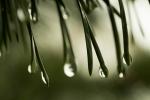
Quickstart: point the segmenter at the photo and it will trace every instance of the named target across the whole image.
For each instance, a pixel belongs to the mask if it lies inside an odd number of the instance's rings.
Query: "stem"
[[[124,48],[124,58],[126,61],[127,65],[130,65],[130,61],[129,48],[129,44],[128,31],[126,17],[124,7],[122,0],[118,0],[119,4],[121,17],[122,25],[123,34]]]
[[[115,42],[116,50],[118,65],[118,69],[119,75],[122,71],[123,72],[122,62],[121,55],[121,50],[120,41],[117,28],[114,15],[113,14],[112,6],[110,4],[109,0],[105,0],[107,3],[107,8],[111,22],[111,24],[113,31],[114,38]]]
[[[78,7],[80,12],[83,24],[85,37],[86,45],[87,53],[88,63],[88,67],[89,75],[91,76],[92,75],[93,67],[93,57],[92,50],[91,39],[90,38],[88,25],[86,20],[85,13],[84,13],[79,1],[77,0]]]

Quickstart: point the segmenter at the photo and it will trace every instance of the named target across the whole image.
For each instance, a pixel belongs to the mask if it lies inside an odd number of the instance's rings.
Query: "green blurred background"
[[[14,41],[9,45],[8,50],[0,59],[0,100],[150,100],[150,95],[149,97],[150,90],[149,86],[150,82],[150,45],[150,37],[149,39],[150,30],[148,24],[150,21],[147,16],[150,16],[150,10],[149,6],[147,2],[142,0],[137,0],[136,4],[138,9],[142,24],[145,31],[146,37],[142,37],[140,31],[138,30],[136,22],[134,20],[134,13],[133,16],[133,25],[134,31],[135,43],[132,42],[130,37],[130,50],[133,62],[131,66],[127,69],[127,78],[119,79],[117,75],[115,47],[111,28],[109,18],[107,12],[106,7],[102,2],[103,8],[101,9],[97,8],[88,16],[95,30],[95,36],[99,45],[105,60],[107,66],[110,72],[109,78],[104,79],[99,76],[98,71],[99,65],[94,51],[94,69],[91,78],[88,74],[86,48],[84,37],[84,32],[81,20],[80,15],[76,6],[75,0],[64,0],[65,4],[67,5],[70,16],[67,22],[69,29],[74,50],[78,69],[77,73],[74,78],[70,78],[66,77],[63,71],[63,46],[58,14],[54,0],[45,0],[40,2],[38,6],[39,12],[39,22],[32,25],[35,38],[38,46],[39,52],[41,56],[46,69],[50,78],[50,85],[49,89],[41,80],[40,72],[33,75],[29,74],[27,70],[30,60],[30,49],[29,42],[24,45],[21,41],[19,44]],[[122,41],[121,28],[120,21],[116,15],[117,22],[119,29],[121,41]],[[112,0],[112,4],[113,4],[118,8],[117,0]],[[26,41],[30,41],[28,35]]]

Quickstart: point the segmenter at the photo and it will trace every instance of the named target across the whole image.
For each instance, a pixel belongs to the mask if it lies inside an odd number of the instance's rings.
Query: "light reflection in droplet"
[[[33,74],[37,72],[38,72],[38,64],[36,60],[37,59],[34,59],[31,64],[28,65],[28,70],[29,74]]]
[[[37,17],[35,13],[32,19],[35,23],[37,21]]]
[[[62,15],[65,20],[67,20],[69,15],[68,14],[66,10],[62,5],[61,7]]]
[[[119,72],[119,78],[123,78],[124,76],[125,75],[121,72],[120,74]]]
[[[127,64],[127,60],[126,62],[125,57],[123,55],[123,63],[126,65],[130,65],[132,62],[132,58],[129,54],[129,60]]]
[[[31,10],[32,9],[28,8],[28,11],[30,19],[32,20]]]
[[[33,66],[29,65],[28,66],[28,71],[31,75],[32,72],[31,67]]]
[[[37,22],[38,18],[36,17],[38,17],[36,13],[35,12],[32,16],[31,12],[32,12],[31,8],[28,8],[28,11],[30,19],[31,20],[34,22]]]
[[[69,77],[73,77],[75,74],[74,70],[71,64],[67,63],[64,65],[64,71],[65,75]]]
[[[68,18],[68,16],[65,12],[63,15],[63,18],[67,20]]]
[[[44,76],[43,72],[41,72],[41,76],[42,80],[44,83],[44,84],[48,84],[45,77]]]
[[[106,76],[101,68],[99,68],[99,73],[100,77],[105,78],[106,78]]]
[[[23,22],[24,20],[25,22],[25,15],[22,9],[20,8],[18,8],[17,11],[17,15],[19,20]]]
[[[123,62],[126,66],[127,64],[124,57],[123,58]]]

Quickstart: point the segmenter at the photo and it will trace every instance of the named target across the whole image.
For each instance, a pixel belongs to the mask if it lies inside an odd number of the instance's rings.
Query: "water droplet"
[[[68,12],[66,10],[62,5],[61,7],[62,15],[65,20],[67,20],[69,16]]]
[[[39,68],[38,69],[38,64],[36,60],[36,58],[34,58],[34,59],[30,65],[28,65],[28,70],[29,74],[32,74],[37,72]]]
[[[75,70],[71,64],[70,63],[66,63],[64,66],[64,71],[65,75],[69,77],[73,77],[75,74]]]
[[[28,8],[28,11],[30,19],[32,20],[31,9],[32,8]]]
[[[28,11],[30,19],[31,20],[34,22],[37,22],[38,20],[38,18],[37,13],[34,12],[32,16],[31,12],[32,14],[32,9],[30,8],[28,8]]]
[[[28,70],[29,74],[32,74],[37,72],[38,70],[38,65],[36,64],[31,64],[29,65],[28,66]]]
[[[32,18],[33,22],[37,22],[37,15],[35,13]]]
[[[124,73],[122,72],[120,73],[119,74],[119,78],[123,78],[124,77]]]
[[[124,57],[123,58],[123,63],[127,65],[127,64]]]
[[[43,74],[43,72],[41,72],[41,76],[42,80],[45,84],[47,84],[46,80]]]
[[[47,74],[41,71],[41,76],[42,80],[44,83],[45,84],[48,86],[49,86],[49,78]]]
[[[129,54],[129,59],[125,59],[125,56],[123,56],[123,62],[124,64],[129,66],[132,62],[132,58]]]
[[[31,69],[31,65],[28,65],[28,71],[31,75],[32,72]]]
[[[99,68],[99,73],[100,77],[105,78],[106,78],[106,76],[101,68]]]
[[[68,19],[68,15],[65,13],[64,12],[63,17],[64,19]]]
[[[18,8],[17,11],[17,15],[19,20],[23,22],[24,20],[25,22],[25,15],[22,9],[20,8]]]

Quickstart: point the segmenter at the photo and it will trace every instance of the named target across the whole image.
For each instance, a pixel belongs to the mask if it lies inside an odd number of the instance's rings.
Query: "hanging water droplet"
[[[38,21],[38,17],[36,13],[34,12],[32,16],[32,9],[30,8],[28,8],[28,11],[30,19],[31,20],[34,22],[37,22]]]
[[[36,64],[31,64],[29,65],[28,66],[28,70],[29,74],[32,74],[37,72],[38,70],[38,65]]]
[[[48,86],[49,86],[49,78],[47,74],[41,71],[41,76],[42,80],[44,83],[45,84]]]
[[[45,84],[47,84],[46,80],[43,74],[43,72],[41,72],[41,76],[42,80]]]
[[[101,68],[99,68],[99,73],[100,77],[105,78],[106,78],[106,76]]]
[[[30,65],[28,65],[28,70],[29,74],[32,74],[37,72],[38,70],[38,64],[36,60],[36,58],[34,58],[34,59]]]
[[[120,73],[119,74],[119,78],[123,78],[124,77],[124,73],[122,72]]]
[[[37,17],[35,13],[32,18],[33,22],[37,22]]]
[[[71,64],[70,63],[66,63],[64,66],[64,71],[65,75],[69,77],[73,77],[75,74],[75,70]]]
[[[18,8],[17,11],[17,15],[19,20],[23,22],[24,20],[25,22],[25,15],[22,9],[20,8]]]
[[[132,58],[129,54],[129,59],[126,59],[124,55],[123,58],[123,62],[124,64],[129,66],[132,62]]]
[[[30,20],[32,20],[31,9],[32,8],[28,8],[28,12],[29,14]]]
[[[65,20],[67,20],[69,16],[68,12],[66,10],[62,5],[61,7],[62,15]]]
[[[63,18],[67,20],[68,18],[68,16],[65,12],[63,15]]]
[[[32,72],[31,69],[31,65],[28,65],[28,71],[31,75]]]
[[[123,58],[123,63],[127,65],[127,64],[124,57]]]

